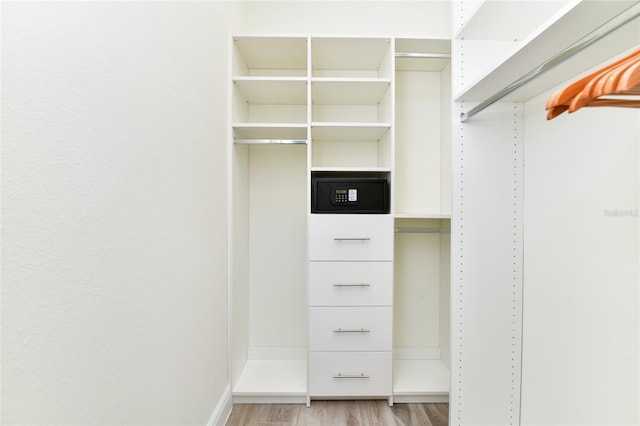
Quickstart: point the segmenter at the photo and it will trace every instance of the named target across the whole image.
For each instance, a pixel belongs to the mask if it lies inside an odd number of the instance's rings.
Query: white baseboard
[[[229,417],[230,416],[233,404],[232,398],[231,389],[229,384],[227,384],[207,424],[207,426],[224,426]]]

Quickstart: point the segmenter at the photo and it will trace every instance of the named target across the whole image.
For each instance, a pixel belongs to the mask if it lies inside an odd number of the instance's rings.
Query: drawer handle
[[[365,374],[366,373],[360,373],[359,375],[355,374],[347,374],[337,373],[339,374],[333,376],[333,378],[338,379],[366,379],[370,378],[370,376]]]
[[[344,241],[369,241],[372,239],[369,237],[334,237],[334,241],[339,241],[337,242]]]
[[[332,331],[335,333],[368,333],[371,331],[368,329],[361,328],[359,329],[345,329],[339,328]]]
[[[335,287],[370,287],[370,284],[366,283],[337,283],[332,285]]]

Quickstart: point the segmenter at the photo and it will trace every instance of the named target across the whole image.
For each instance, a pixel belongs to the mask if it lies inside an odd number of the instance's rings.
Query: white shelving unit
[[[230,269],[231,352],[230,356],[232,391],[235,402],[280,402],[305,403],[307,398],[306,324],[306,280],[307,156],[309,133],[307,114],[309,102],[308,91],[308,37],[288,37],[240,35],[231,39],[230,75],[231,95],[229,113],[231,118],[230,163],[231,176],[230,205]]]
[[[450,202],[450,111],[450,41],[413,38],[237,35],[231,39],[230,58],[230,205],[230,259],[231,359],[232,392],[235,402],[309,402],[309,398],[344,397],[383,397],[400,401],[445,401],[448,397],[448,282]],[[355,252],[348,255],[328,254],[325,260],[308,255],[314,224],[334,216],[338,221],[350,215],[314,215],[310,213],[310,184],[312,176],[354,175],[383,177],[390,181],[392,208],[388,215],[359,215],[357,226],[374,220],[371,231],[389,236],[384,256],[365,259]],[[323,350],[316,336],[314,330],[322,330],[321,313],[332,309],[348,318],[352,309],[335,298],[335,308],[308,301],[307,276],[310,261],[323,265],[330,259],[353,264],[354,272],[372,261],[388,272],[389,297],[369,305],[363,300],[358,312],[380,312],[389,317],[381,326],[388,329],[372,347],[357,344]],[[361,357],[375,374],[373,389],[336,379],[324,380],[322,371],[339,359],[354,367]],[[414,253],[395,263],[393,249]],[[418,229],[419,233],[394,232],[395,227]],[[313,329],[308,328],[308,309],[314,313]]]
[[[309,391],[310,399],[343,398],[392,398],[392,262],[390,214],[360,215],[311,213],[310,224],[309,284],[310,288],[309,309],[310,314]],[[391,75],[392,63],[392,46],[390,38],[324,38],[311,38],[311,76],[311,168],[312,178],[327,176],[350,176],[375,173],[378,177],[391,179],[393,151],[392,114],[393,88]],[[359,290],[357,301],[348,290],[328,292],[328,297],[318,297],[318,288],[332,288],[335,281],[366,282]],[[337,243],[328,236],[340,237],[354,232],[372,237],[366,243],[346,246]],[[341,327],[367,331],[341,333]],[[377,268],[382,274],[370,277],[370,268]]]

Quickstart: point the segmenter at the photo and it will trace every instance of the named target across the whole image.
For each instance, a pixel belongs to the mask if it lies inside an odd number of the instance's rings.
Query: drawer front
[[[309,345],[310,351],[386,351],[392,349],[392,307],[310,307],[309,312]]]
[[[314,306],[391,306],[393,299],[393,268],[391,262],[309,262],[309,305]]]
[[[310,217],[310,260],[326,261],[335,260],[368,260],[391,261],[393,257],[393,218],[389,215],[375,215],[371,214],[349,215],[340,214],[332,215],[327,214],[321,215],[315,214]]]
[[[392,352],[309,352],[309,392],[312,397],[349,396],[353,397],[364,396],[381,396],[392,395]]]

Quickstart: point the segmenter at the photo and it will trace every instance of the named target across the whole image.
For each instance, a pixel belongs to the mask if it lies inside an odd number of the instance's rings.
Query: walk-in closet
[[[599,384],[618,383],[627,395],[638,395],[638,363],[619,353],[638,354],[638,283],[637,215],[615,216],[610,211],[634,211],[638,198],[638,110],[590,108],[547,121],[544,103],[552,90],[634,47],[639,42],[636,2],[555,1],[551,2],[453,1],[451,39],[398,35],[284,34],[235,34],[230,36],[229,127],[230,200],[232,271],[229,290],[232,303],[231,393],[235,402],[293,402],[310,404],[323,399],[386,399],[390,405],[405,402],[449,402],[451,424],[543,424],[542,407],[560,418],[571,389],[578,383],[593,407],[603,400],[616,407],[619,420],[637,417],[630,399],[601,395]],[[587,344],[597,328],[608,345]],[[365,192],[362,181],[376,181],[379,193]],[[606,335],[605,328],[625,334],[624,343]],[[576,368],[592,371],[588,379],[571,372]],[[574,418],[600,417],[588,409]],[[595,303],[611,298],[614,304]],[[587,314],[597,310],[598,320]]]
[[[271,424],[423,424],[462,426],[640,426],[640,0],[229,0],[221,1],[54,2],[0,1],[2,36],[2,169],[1,176],[2,244],[0,424],[180,425]]]

